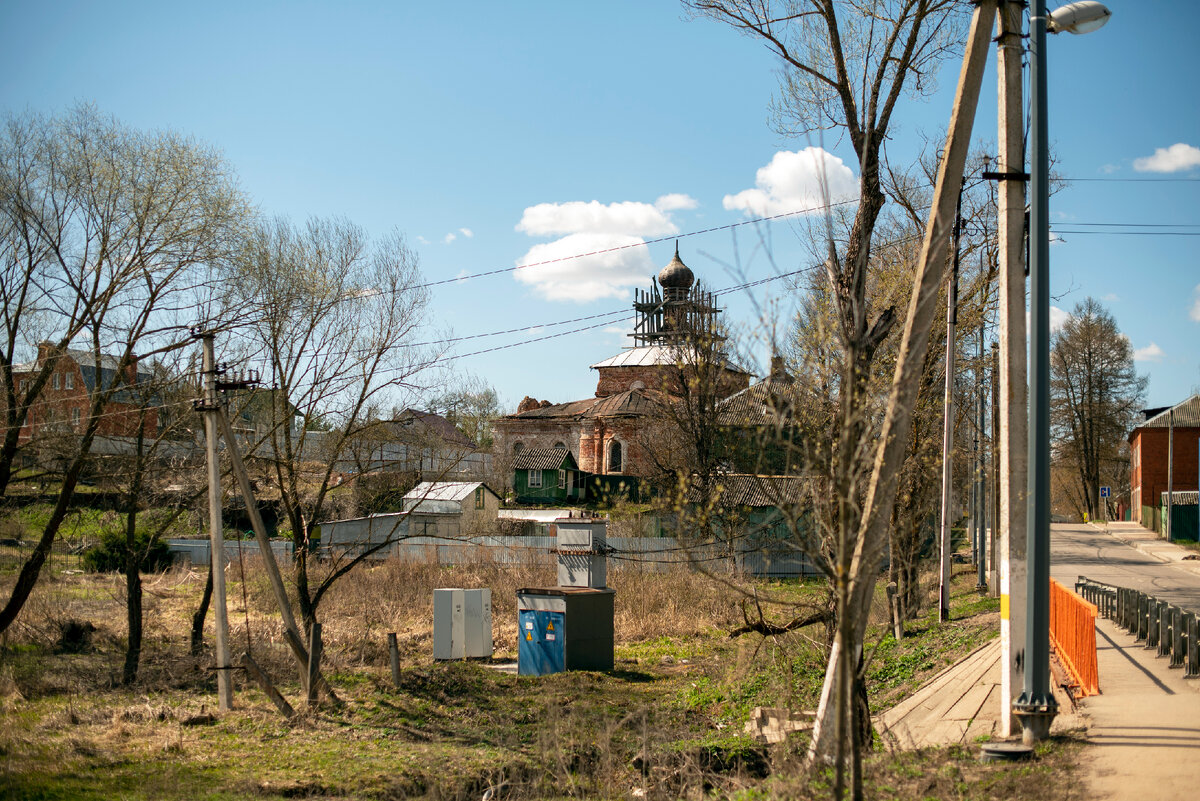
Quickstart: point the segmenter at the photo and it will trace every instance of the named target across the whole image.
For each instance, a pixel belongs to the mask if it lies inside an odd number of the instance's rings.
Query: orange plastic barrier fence
[[[1096,605],[1085,600],[1051,578],[1050,597],[1050,638],[1061,661],[1077,685],[1079,696],[1094,695],[1100,693],[1098,674],[1095,633]]]

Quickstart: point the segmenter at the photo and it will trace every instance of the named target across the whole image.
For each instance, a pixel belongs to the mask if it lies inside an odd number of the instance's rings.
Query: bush
[[[107,527],[102,533],[100,542],[86,550],[82,556],[82,562],[85,569],[91,572],[105,572],[124,571],[127,551],[125,530]],[[139,567],[142,573],[158,572],[170,566],[172,559],[168,544],[160,538],[152,537],[149,532],[140,528],[135,531],[134,549],[136,553],[143,554]]]

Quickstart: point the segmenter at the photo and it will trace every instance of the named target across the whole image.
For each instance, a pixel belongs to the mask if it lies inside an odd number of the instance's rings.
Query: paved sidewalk
[[[1157,657],[1157,649],[1148,649],[1110,621],[1101,619],[1096,623],[1098,664],[1101,694],[1082,700],[1080,709],[1087,723],[1087,736],[1092,745],[1084,751],[1084,774],[1091,796],[1099,799],[1171,800],[1196,797],[1200,788],[1200,681],[1182,679],[1182,669],[1169,669],[1167,657]],[[1052,527],[1052,575],[1067,584],[1083,573],[1104,582],[1149,592],[1186,607],[1196,608],[1200,598],[1200,560],[1187,559],[1197,552],[1168,542],[1133,522],[1108,525],[1056,525]]]
[[[1172,563],[1181,568],[1200,574],[1200,551],[1167,541],[1155,532],[1144,528],[1140,524],[1132,522],[1113,522],[1108,524],[1098,523],[1087,524],[1095,531],[1105,533],[1147,555],[1164,563]]]
[[[1182,671],[1168,669],[1166,657],[1160,658],[1110,621],[1097,620],[1097,654],[1102,694],[1084,699],[1082,709],[1088,723],[1087,735],[1092,745],[1083,753],[1089,788],[1097,799],[1136,799],[1140,801],[1168,801],[1196,797],[1200,783],[1200,690],[1195,680],[1182,679]]]

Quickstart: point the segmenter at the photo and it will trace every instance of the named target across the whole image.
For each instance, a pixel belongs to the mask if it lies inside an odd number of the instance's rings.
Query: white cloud
[[[1102,296],[1101,300],[1107,303],[1114,303],[1120,300],[1119,294],[1110,292]]]
[[[423,236],[419,235],[416,238],[419,243],[426,245],[430,244],[430,241]]]
[[[444,244],[449,244],[453,242],[457,237],[456,233],[451,232],[446,234],[443,239]]]
[[[605,298],[628,299],[630,287],[644,284],[657,270],[642,239],[637,236],[600,231],[572,234],[552,242],[534,245],[517,263],[521,268],[514,272],[516,280],[529,285],[546,300],[584,302]]]
[[[463,236],[467,238],[473,238],[474,235],[472,230],[468,228],[463,227],[458,229]]]
[[[1166,173],[1179,172],[1200,166],[1200,148],[1183,143],[1177,143],[1167,148],[1157,148],[1152,156],[1135,159],[1133,163],[1134,169],[1140,172],[1153,172]]]
[[[1147,347],[1135,349],[1133,353],[1133,357],[1135,361],[1146,362],[1161,362],[1166,354],[1156,343],[1152,342]]]
[[[1051,305],[1050,310],[1050,317],[1049,321],[1051,334],[1061,329],[1071,315],[1067,311]]]
[[[629,201],[604,204],[597,202],[570,201],[563,203],[544,203],[526,208],[516,230],[535,236],[554,236],[585,233],[630,236],[660,236],[677,233],[678,229],[664,210],[647,203]]]
[[[666,212],[677,210],[684,210],[693,209],[698,206],[698,201],[688,195],[680,193],[670,193],[661,196],[655,201],[654,206],[661,211]]]
[[[1107,163],[1101,166],[1100,171],[1105,174],[1112,174],[1119,171],[1120,167],[1118,165]]]
[[[585,302],[605,298],[628,299],[631,287],[644,284],[658,269],[651,260],[643,238],[676,234],[679,230],[670,215],[673,211],[698,207],[697,201],[682,192],[661,195],[653,204],[634,201],[608,203],[576,201],[536,204],[525,209],[516,229],[532,236],[559,237],[556,241],[534,245],[517,263],[521,268],[514,273],[517,280],[529,285],[546,300]]]
[[[810,147],[800,151],[778,151],[767,165],[756,170],[755,188],[724,196],[723,203],[726,210],[740,210],[749,215],[767,216],[792,212],[809,212],[823,209],[827,202],[838,202],[856,198],[858,193],[858,180],[842,160],[819,147]]]
[[[1200,323],[1200,285],[1197,285],[1193,293],[1194,297],[1194,301],[1189,313],[1190,318],[1194,321]]]

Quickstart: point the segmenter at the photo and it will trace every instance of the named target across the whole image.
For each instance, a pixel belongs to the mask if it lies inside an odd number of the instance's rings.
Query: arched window
[[[523,451],[524,447],[523,443],[518,441],[512,445],[512,454],[516,455]]]
[[[608,473],[620,473],[622,470],[622,446],[620,442],[614,439],[610,441],[608,452]]]
[[[552,446],[556,449],[567,449],[566,443],[559,441]]]

